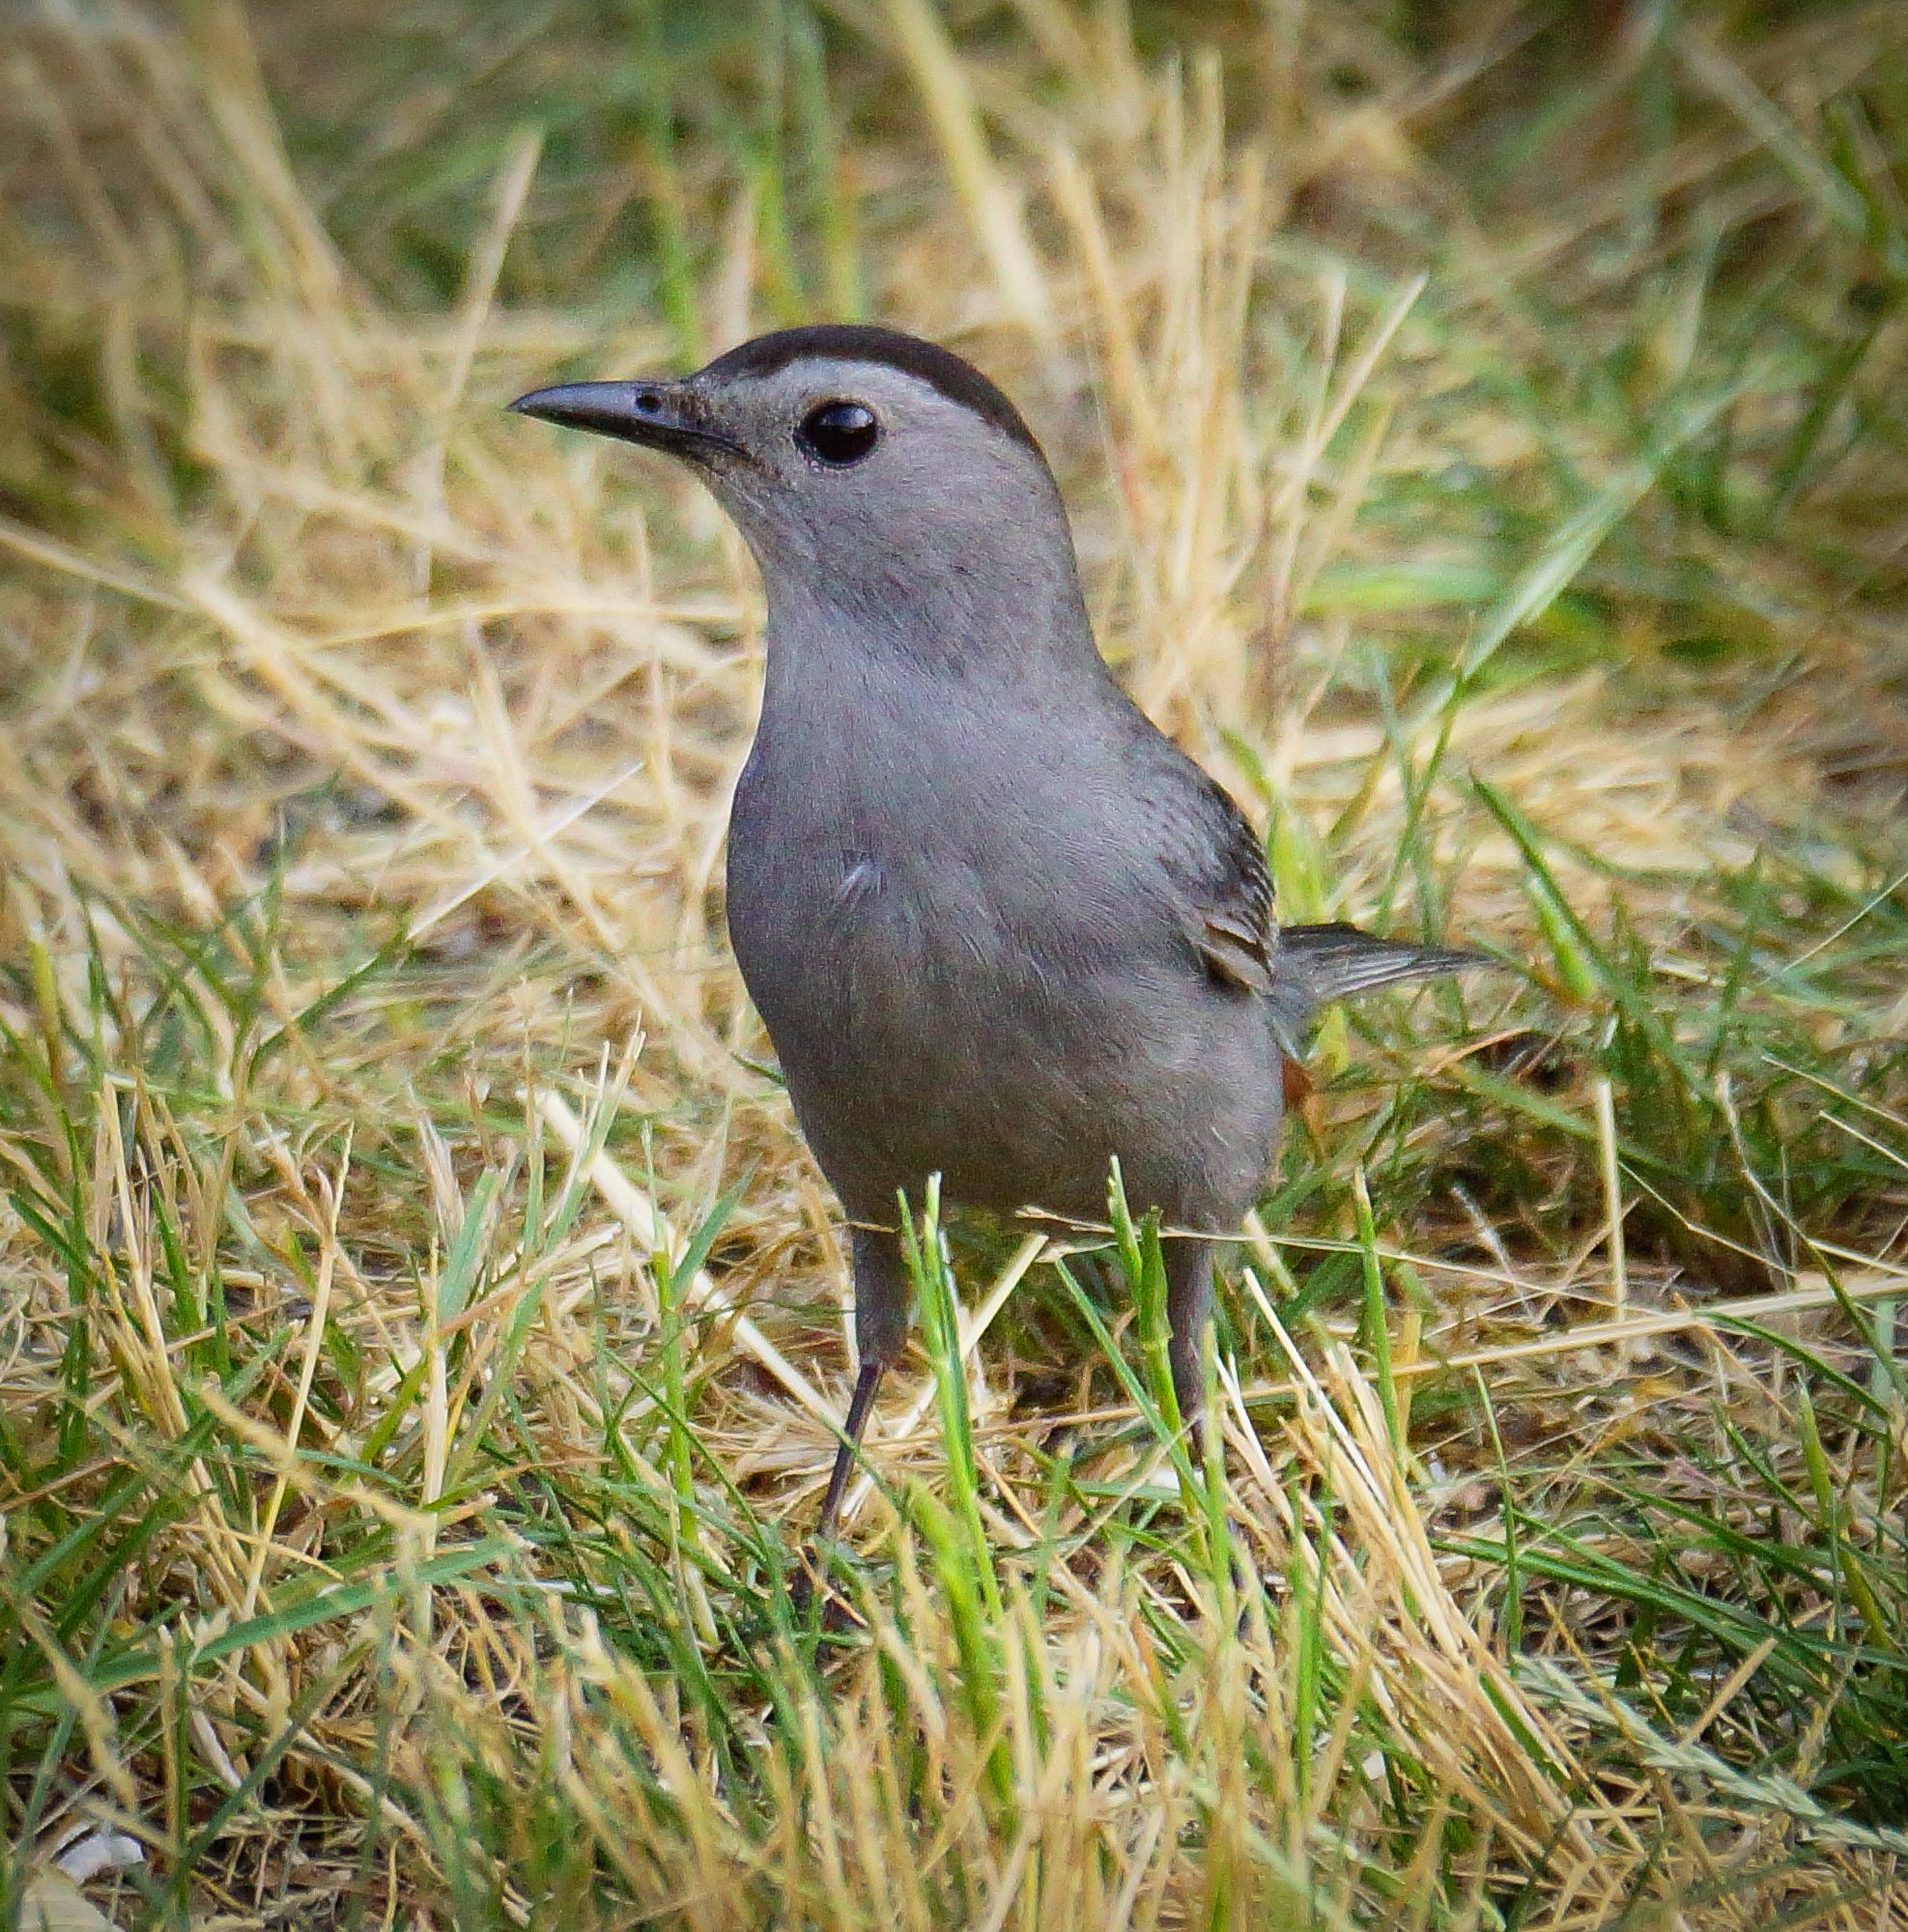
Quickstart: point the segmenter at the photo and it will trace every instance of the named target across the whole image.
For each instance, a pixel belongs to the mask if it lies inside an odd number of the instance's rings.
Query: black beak
[[[716,450],[741,456],[740,444],[702,420],[698,401],[671,381],[640,381],[577,383],[541,389],[522,396],[508,405],[510,411],[562,426],[578,428],[683,457],[697,458]]]

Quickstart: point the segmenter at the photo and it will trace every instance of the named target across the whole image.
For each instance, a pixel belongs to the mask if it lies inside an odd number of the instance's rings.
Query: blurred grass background
[[[1894,1312],[1908,1214],[1908,16],[1898,5],[1063,0],[176,5],[42,0],[11,17],[0,85],[0,1723],[9,1926],[1891,1925],[1908,1820],[1908,1418]],[[1221,1301],[1225,1493],[1164,1460],[1126,1252],[1054,1268],[1011,1241],[925,1248],[923,1350],[884,1405],[852,1523],[859,1627],[819,1636],[784,1591],[846,1389],[841,1252],[721,939],[720,838],[760,677],[755,580],[712,505],[656,465],[499,414],[535,383],[682,366],[766,326],[870,316],[959,347],[1024,402],[1069,497],[1102,641],[1136,694],[1265,824],[1286,915],[1467,938],[1518,970],[1327,1026],[1307,1102]]]

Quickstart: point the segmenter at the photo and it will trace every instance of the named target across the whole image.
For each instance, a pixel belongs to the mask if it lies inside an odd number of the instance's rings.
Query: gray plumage
[[[735,797],[728,845],[727,914],[736,959],[780,1057],[799,1122],[851,1221],[861,1375],[823,1520],[826,1532],[878,1377],[904,1343],[910,1298],[894,1231],[897,1189],[918,1203],[932,1173],[952,1204],[1102,1220],[1114,1154],[1135,1212],[1157,1208],[1168,1227],[1231,1236],[1264,1184],[1282,1122],[1282,1068],[1324,1000],[1477,963],[1471,954],[1380,941],[1343,924],[1277,931],[1264,849],[1231,797],[1146,719],[1110,675],[1092,636],[1064,506],[1037,442],[1004,394],[950,352],[886,330],[832,327],[761,337],[684,380],[568,385],[521,398],[516,410],[669,451],[700,472],[752,545],[767,591],[766,679],[760,724]],[[1172,1366],[1182,1411],[1197,1414],[1199,1338],[1210,1305],[1210,1244],[1190,1236],[1168,1243]]]

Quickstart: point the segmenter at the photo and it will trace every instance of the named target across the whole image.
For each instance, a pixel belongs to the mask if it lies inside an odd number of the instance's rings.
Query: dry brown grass
[[[1355,10],[1271,7],[1141,53],[1118,13],[1035,3],[954,29],[922,0],[831,10],[840,161],[818,218],[847,210],[880,315],[967,349],[1028,404],[1069,491],[1104,642],[1148,708],[1267,818],[1287,908],[1444,924],[1533,966],[1405,1047],[1331,1025],[1289,1177],[1323,1162],[1244,1246],[1223,1389],[1231,1520],[1273,1589],[1244,1599],[1163,1500],[1157,1450],[1065,1296],[1023,1246],[962,1260],[982,1550],[966,1539],[926,1365],[891,1394],[855,1506],[865,1630],[821,1651],[790,1622],[777,1566],[825,1474],[845,1362],[841,1249],[722,939],[721,838],[759,685],[758,589],[732,535],[688,484],[498,412],[536,381],[670,363],[667,304],[616,301],[605,239],[645,195],[681,209],[706,343],[736,340],[782,307],[776,172],[724,161],[735,42],[674,152],[599,167],[562,116],[498,123],[447,299],[408,283],[389,158],[464,137],[457,91],[391,94],[375,13],[45,7],[8,50],[1,219],[1,1011],[0,1260],[10,1822],[31,1898],[79,1913],[51,1861],[123,1833],[139,1851],[87,1889],[124,1924],[1046,1925],[1892,1923],[1900,1778],[1902,1384],[1887,1368],[1908,1199],[1900,969],[1904,550],[1899,323],[1888,307],[1774,522],[1698,513],[1719,439],[1727,490],[1774,487],[1852,326],[1835,305],[1864,275],[1899,295],[1901,155],[1876,106],[1908,48],[1886,7],[1734,38],[1701,20],[1601,43],[1608,79],[1536,151],[1555,184],[1471,194],[1464,147],[1532,120],[1531,16],[1503,6],[1414,59]],[[591,30],[565,14],[515,52],[530,101],[590,96]],[[1819,267],[1756,308],[1700,250],[1723,232]],[[1660,82],[1691,103],[1659,146],[1623,148]],[[1758,1594],[1729,1537],[1803,1551]]]

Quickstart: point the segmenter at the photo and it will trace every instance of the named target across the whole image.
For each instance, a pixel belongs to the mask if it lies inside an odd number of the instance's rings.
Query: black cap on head
[[[921,381],[1039,455],[1038,440],[1012,403],[995,384],[960,356],[935,343],[871,325],[828,324],[796,327],[758,336],[715,358],[703,373],[716,377],[768,377],[797,360],[809,358],[869,362],[887,366]]]

